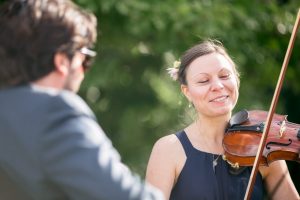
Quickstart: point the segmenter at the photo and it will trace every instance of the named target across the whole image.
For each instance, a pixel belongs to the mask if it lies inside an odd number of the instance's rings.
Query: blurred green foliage
[[[80,5],[93,11],[99,20],[99,36],[98,43],[95,48],[99,54],[92,70],[88,73],[81,89],[80,94],[88,103],[96,114],[100,124],[122,156],[124,162],[134,170],[143,176],[152,146],[158,138],[181,129],[193,119],[193,113],[187,109],[187,102],[180,92],[179,84],[171,80],[166,74],[166,68],[172,65],[173,61],[179,58],[182,52],[202,39],[209,38],[215,38],[221,40],[239,67],[241,74],[240,96],[236,111],[243,108],[268,110],[288,44],[294,23],[300,4],[298,0],[283,0],[279,1],[263,0],[163,0],[76,0]],[[298,33],[277,110],[279,114],[289,113],[289,121],[300,123],[300,106],[296,104],[300,98],[300,64],[299,60],[300,46],[299,30]],[[288,165],[299,192],[299,164],[292,162]]]

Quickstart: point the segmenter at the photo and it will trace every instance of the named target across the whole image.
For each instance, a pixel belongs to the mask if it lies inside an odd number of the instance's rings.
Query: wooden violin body
[[[268,113],[269,112],[257,110],[250,111],[242,110],[233,116],[230,121],[229,126],[226,131],[223,141],[223,146],[225,151],[223,159],[228,161],[232,167],[237,168],[240,166],[252,166],[256,156]],[[300,161],[299,157],[300,147],[300,125],[292,123],[287,121],[287,115],[274,114],[268,134],[262,156],[261,156],[259,164],[268,166],[272,162],[278,160],[283,160]]]
[[[267,165],[271,162],[277,160],[292,160],[299,161],[299,125],[287,122],[287,116],[274,115],[279,96],[281,90],[287,67],[295,41],[297,31],[300,25],[300,9],[299,9],[287,50],[285,56],[281,69],[272,100],[269,111],[263,116],[267,115],[263,124],[263,131],[261,135],[260,132],[253,134],[256,136],[251,136],[251,134],[242,134],[242,137],[234,135],[229,138],[224,138],[224,151],[231,152],[224,156],[225,159],[229,159],[233,166],[238,166],[233,159],[236,154],[240,158],[236,162],[247,166],[253,162],[253,166],[245,195],[244,200],[250,200],[251,195],[258,170],[259,165],[263,164]],[[244,122],[249,121],[251,125],[251,115],[255,119],[260,119],[255,116],[260,116],[257,112],[257,115],[246,112],[248,117]],[[250,142],[257,139],[257,138],[261,138],[257,144]],[[228,135],[231,135],[232,130],[228,129]],[[246,147],[241,147],[244,145],[238,145],[238,143],[242,143],[246,145]],[[253,160],[252,153],[257,152]],[[245,141],[249,140],[249,146]]]

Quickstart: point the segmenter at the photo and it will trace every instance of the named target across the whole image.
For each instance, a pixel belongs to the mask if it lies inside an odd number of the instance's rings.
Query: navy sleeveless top
[[[252,168],[248,167],[243,170],[240,174],[236,175],[229,172],[230,165],[225,161],[220,156],[198,150],[192,146],[185,132],[181,131],[176,134],[182,145],[187,158],[184,166],[175,185],[171,191],[170,200],[243,200],[245,194]],[[251,197],[252,200],[263,200],[263,185],[262,176],[258,173]],[[217,165],[213,168],[213,160],[217,159]]]

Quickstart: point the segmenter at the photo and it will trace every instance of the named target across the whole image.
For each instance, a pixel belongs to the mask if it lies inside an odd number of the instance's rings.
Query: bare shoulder
[[[159,160],[165,163],[166,162],[173,165],[177,168],[178,164],[183,162],[185,158],[185,154],[182,146],[179,140],[175,134],[171,134],[163,137],[157,140],[153,147],[150,158],[150,160]]]
[[[157,140],[153,147],[149,160],[147,167],[146,174],[146,180],[153,185],[160,189],[165,195],[166,199],[168,199],[170,195],[172,188],[174,185],[178,176],[178,167],[180,162],[183,162],[184,153],[180,153],[181,148],[181,144],[175,134],[170,134],[172,135],[167,135]]]
[[[181,150],[181,145],[178,139],[175,134],[169,134],[171,135],[167,135],[163,137],[162,137],[155,142],[157,143],[155,143],[152,151],[159,151],[161,153],[170,153],[175,151],[177,152]]]
[[[179,143],[178,139],[175,134],[170,134],[165,136],[164,136],[157,140],[156,144],[161,145],[159,144],[170,145],[175,145]]]

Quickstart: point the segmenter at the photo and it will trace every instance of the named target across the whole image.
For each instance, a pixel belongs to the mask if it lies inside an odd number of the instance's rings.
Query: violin
[[[225,160],[234,168],[238,168],[241,166],[253,166],[255,158],[262,135],[268,114],[268,112],[259,110],[253,110],[251,111],[243,110],[233,115],[225,132],[225,135],[223,141],[223,147],[225,151],[223,158]],[[292,123],[287,120],[287,115],[274,114],[271,123],[269,131],[267,135],[266,143],[259,164],[267,166],[272,162],[278,160],[287,160],[300,162],[299,156],[300,148],[300,125],[298,124]]]
[[[237,155],[241,158],[247,158],[242,160],[248,164],[253,162],[253,166],[249,180],[244,200],[250,200],[251,195],[260,163],[268,165],[268,163],[278,159],[291,160],[295,160],[299,162],[299,130],[298,125],[287,122],[287,116],[283,116],[275,114],[275,110],[285,75],[288,64],[294,44],[297,32],[300,25],[300,9],[299,9],[287,50],[285,56],[281,69],[272,100],[269,111],[263,116],[267,115],[265,125],[262,122],[263,131],[260,137],[260,131],[252,139],[260,138],[257,148],[253,142],[249,141],[249,145],[246,145],[245,141],[247,141],[249,137],[253,137],[253,135],[245,134],[241,134],[246,137],[233,136],[228,142],[224,142],[224,144],[229,143],[224,147],[226,152],[226,148],[230,150],[235,149],[235,151],[233,151],[224,156],[225,159],[231,159],[230,156]],[[251,114],[247,111],[240,114],[241,118],[237,117],[242,122],[243,120],[251,122],[252,120],[259,119],[260,114]],[[243,143],[247,147],[240,147],[244,145],[236,145],[236,143]],[[230,162],[235,166],[239,166],[233,160]],[[244,152],[250,152],[240,156],[238,153]],[[255,152],[254,163],[253,161],[252,152]],[[272,136],[267,136],[269,132]],[[261,127],[253,126],[258,129]],[[229,128],[228,133],[232,132]],[[231,142],[235,140],[235,143]]]

